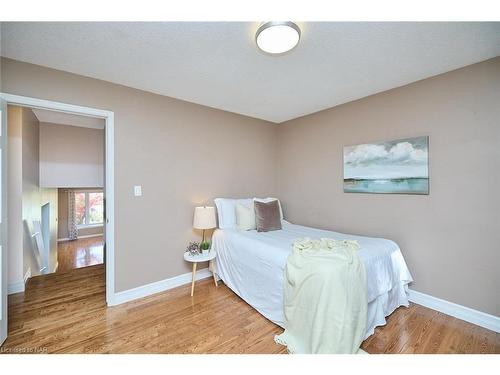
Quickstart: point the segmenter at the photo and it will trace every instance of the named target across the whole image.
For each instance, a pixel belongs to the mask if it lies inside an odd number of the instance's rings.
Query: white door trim
[[[115,294],[115,250],[114,203],[115,199],[114,188],[114,112],[100,109],[47,100],[16,95],[5,93],[0,93],[0,97],[10,104],[26,107],[61,111],[73,114],[101,118],[105,120],[105,143],[106,147],[105,164],[106,215],[105,235],[106,237],[106,300],[108,305],[112,305]]]
[[[4,342],[7,337],[8,325],[8,312],[7,305],[8,301],[7,296],[8,290],[7,281],[7,251],[8,247],[7,212],[8,208],[7,189],[7,102],[0,97],[0,173],[0,234],[0,345]]]

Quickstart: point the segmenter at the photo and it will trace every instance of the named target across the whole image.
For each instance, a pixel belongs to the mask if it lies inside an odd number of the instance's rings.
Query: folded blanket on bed
[[[289,353],[357,353],[365,335],[367,320],[367,284],[364,266],[357,253],[359,246],[356,241],[326,239],[314,240],[307,238],[294,240],[293,252],[289,255],[285,269],[284,294],[285,331],[280,335],[275,336],[275,341],[279,344],[286,345]]]

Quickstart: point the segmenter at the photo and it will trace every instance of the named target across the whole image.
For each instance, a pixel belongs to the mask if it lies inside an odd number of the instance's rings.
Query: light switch
[[[138,185],[134,186],[134,196],[139,197],[137,196],[142,196],[142,187],[141,185]]]

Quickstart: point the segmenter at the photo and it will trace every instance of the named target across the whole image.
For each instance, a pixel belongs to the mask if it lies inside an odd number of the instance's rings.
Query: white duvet
[[[368,309],[368,320],[366,337],[372,334],[376,326],[385,324],[385,318],[401,305],[408,306],[407,285],[412,279],[399,247],[395,242],[385,239],[350,235],[291,224],[285,221],[282,230],[269,232],[241,231],[234,229],[215,230],[212,240],[213,247],[218,253],[216,260],[217,273],[227,286],[268,319],[283,327],[284,320],[283,309],[283,274],[288,256],[292,249],[293,240],[300,237],[344,239],[357,240],[360,246],[359,255],[365,266],[367,279]]]

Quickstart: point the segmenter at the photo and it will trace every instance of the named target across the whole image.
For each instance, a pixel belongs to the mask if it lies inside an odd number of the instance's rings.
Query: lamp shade
[[[198,229],[210,229],[216,227],[216,222],[215,207],[195,207],[194,217],[193,222],[193,228]]]

